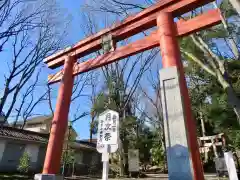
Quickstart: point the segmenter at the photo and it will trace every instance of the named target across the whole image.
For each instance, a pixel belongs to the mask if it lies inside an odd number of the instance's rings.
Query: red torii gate
[[[68,115],[71,99],[74,76],[97,68],[150,49],[156,47],[161,46],[161,51],[163,68],[176,67],[179,73],[180,91],[182,96],[183,106],[183,110],[185,113],[185,124],[191,162],[191,168],[193,172],[193,179],[204,180],[196,134],[196,128],[191,113],[191,107],[182,64],[180,52],[177,40],[177,37],[185,36],[203,29],[217,24],[221,22],[221,15],[219,9],[214,9],[207,12],[192,19],[185,21],[181,20],[175,23],[174,18],[215,0],[161,0],[161,1],[133,16],[128,17],[120,23],[99,32],[85,39],[80,41],[72,47],[69,47],[57,53],[46,58],[44,61],[50,69],[54,69],[63,65],[63,70],[53,75],[49,75],[48,83],[51,84],[61,81],[54,116],[43,169],[43,174],[58,174],[60,167],[60,162],[65,132],[67,125]],[[102,49],[102,38],[104,35],[111,34],[114,44],[117,42],[155,26],[159,28],[148,36],[122,47],[117,48],[105,54],[81,63],[77,63],[77,59],[96,51]]]

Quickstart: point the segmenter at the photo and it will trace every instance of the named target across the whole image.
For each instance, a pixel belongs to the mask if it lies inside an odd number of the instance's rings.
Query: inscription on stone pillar
[[[170,78],[172,79],[167,79],[163,81],[162,91],[163,90],[165,95],[164,99],[166,112],[165,111],[165,115],[167,126],[168,135],[172,138],[167,137],[170,141],[168,142],[169,147],[171,147],[175,145],[180,144],[187,146],[186,138],[181,138],[186,135],[185,130],[185,124],[180,122],[181,121],[183,117],[183,113],[181,105],[181,99],[180,92],[178,86],[179,86],[178,82],[176,78]]]
[[[178,72],[176,67],[173,67],[160,70],[161,95],[163,111],[164,121],[164,125],[165,137],[167,153],[168,166],[169,178],[171,180],[177,180],[181,179],[188,180],[192,180],[193,177],[189,154],[187,138],[185,124],[184,114],[181,95],[179,85],[179,81]]]

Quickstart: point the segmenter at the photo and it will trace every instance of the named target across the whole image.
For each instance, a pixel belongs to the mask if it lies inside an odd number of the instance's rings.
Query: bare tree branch
[[[63,41],[63,37],[65,34],[65,30],[59,33],[56,27],[57,19],[54,17],[58,12],[56,8],[54,9],[50,1],[41,1],[42,3],[31,11],[25,12],[28,7],[28,3],[40,3],[37,1],[25,1],[17,0],[12,4],[6,4],[7,11],[15,8],[19,8],[20,4],[24,2],[25,3],[13,19],[8,29],[10,34],[6,31],[2,32],[0,30],[0,39],[7,37],[9,41],[13,41],[11,45],[13,50],[11,62],[9,66],[9,73],[5,72],[5,82],[3,94],[0,98],[0,112],[5,111],[5,121],[7,121],[16,106],[17,99],[24,89],[22,101],[19,107],[14,110],[17,112],[15,119],[16,122],[21,115],[25,119],[30,116],[35,107],[41,102],[46,99],[47,94],[51,92],[46,91],[36,100],[34,93],[39,79],[39,71],[36,75],[36,72],[39,68],[43,59],[51,53],[55,52],[60,49]],[[29,86],[30,81],[36,76],[35,82]],[[26,103],[29,99],[28,106],[26,107]],[[10,17],[6,17],[3,21],[5,21]],[[2,17],[0,17],[0,26],[1,24]],[[13,28],[14,31],[9,30],[9,28]],[[7,101],[9,106],[5,106]],[[24,106],[26,109],[22,113]],[[5,7],[0,6],[3,10]],[[26,85],[29,85],[27,88]]]

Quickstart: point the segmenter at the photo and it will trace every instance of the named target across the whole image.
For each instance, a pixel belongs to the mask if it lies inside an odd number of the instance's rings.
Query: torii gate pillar
[[[61,158],[63,146],[65,138],[64,138],[67,127],[68,120],[68,116],[71,100],[73,86],[74,78],[72,74],[73,74],[73,68],[75,61],[72,56],[66,56],[64,66],[63,75],[59,89],[58,94],[54,116],[52,121],[52,125],[48,145],[43,169],[43,173],[35,175],[35,179],[38,180],[48,180],[52,179],[57,180],[63,180],[63,176],[58,176],[55,174],[58,174],[61,161]]]
[[[196,132],[196,127],[193,120],[191,112],[191,105],[185,78],[184,75],[183,65],[181,61],[181,56],[176,34],[176,27],[171,13],[164,12],[159,14],[157,20],[159,41],[160,41],[163,68],[160,72],[160,76],[161,92],[163,112],[164,118],[165,138],[167,154],[168,168],[169,180],[176,180],[182,179],[186,180],[204,180],[204,178],[197,141]]]

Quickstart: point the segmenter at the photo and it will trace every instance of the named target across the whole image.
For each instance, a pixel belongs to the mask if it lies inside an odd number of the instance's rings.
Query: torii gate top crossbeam
[[[151,49],[155,47],[159,47],[159,43],[157,31],[153,31],[150,35],[143,38],[134,42],[118,48],[106,54],[99,56],[94,59],[90,59],[84,62],[80,63],[76,63],[74,67],[73,74],[75,76],[81,73],[83,73],[97,68],[114,62],[129,56],[145,51]],[[219,10],[215,9],[217,10],[211,10],[206,13],[205,13],[187,21],[178,21],[176,24],[176,36],[179,37],[185,36],[191,33],[196,32],[202,29],[212,26],[221,22],[220,14]],[[49,75],[48,81],[49,85],[57,82],[61,80],[62,76],[62,71],[59,71],[59,72],[53,75]]]
[[[129,17],[122,21],[121,23],[113,25],[112,27],[105,29],[85,39],[80,41],[75,45],[73,47],[69,47],[57,53],[46,58],[44,61],[48,66],[49,68],[53,69],[62,66],[64,62],[65,57],[70,55],[79,58],[96,51],[101,49],[101,37],[106,34],[110,33],[112,36],[114,41],[117,42],[132,36],[150,28],[156,26],[156,17],[159,12],[171,12],[175,17],[183,14],[203,5],[207,4],[215,0],[161,0],[161,1],[135,15]]]

